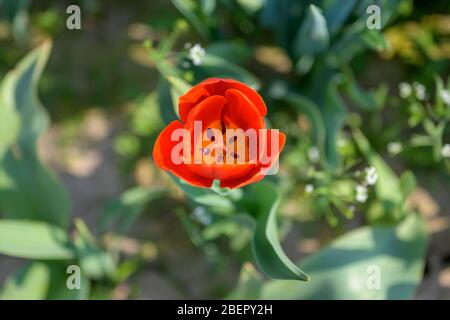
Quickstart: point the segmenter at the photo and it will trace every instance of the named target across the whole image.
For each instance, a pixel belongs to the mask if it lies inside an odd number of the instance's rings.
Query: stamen
[[[203,155],[208,155],[210,152],[211,151],[207,148],[200,148],[200,152],[201,151]]]
[[[207,138],[211,140],[213,142],[215,141],[215,137],[211,128],[208,128],[206,132],[206,134]]]
[[[236,159],[240,157],[239,154],[233,152],[229,153]]]
[[[222,135],[225,135],[226,131],[226,127],[224,122],[222,119],[221,124],[221,129]]]

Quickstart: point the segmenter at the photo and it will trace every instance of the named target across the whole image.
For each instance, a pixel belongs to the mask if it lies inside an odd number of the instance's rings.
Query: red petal
[[[225,122],[233,123],[239,128],[245,130],[249,128],[259,129],[264,127],[264,120],[255,106],[250,99],[241,92],[235,89],[228,89],[225,93],[228,103],[224,109],[224,113],[223,114]]]
[[[172,149],[180,142],[176,141],[171,141],[171,135],[174,130],[183,128],[181,121],[173,121],[161,132],[156,141],[153,150],[153,160],[157,166],[172,173],[182,179],[193,185],[201,187],[211,187],[213,180],[214,179],[206,178],[190,170],[185,163],[177,164],[173,163],[171,156]]]
[[[245,186],[249,184],[257,182],[261,180],[266,176],[262,174],[261,175],[260,169],[258,166],[251,171],[247,174],[237,178],[227,179],[221,180],[220,183],[220,187],[223,188],[232,188],[230,189],[239,188]]]
[[[179,97],[178,103],[178,107],[180,119],[184,122],[186,122],[189,113],[197,104],[210,95],[208,91],[201,85],[197,85],[193,87],[187,92],[183,95]]]
[[[223,107],[226,105],[227,101],[223,96],[215,95],[209,97],[205,99],[192,109],[187,118],[186,125],[186,129],[192,129],[194,121],[201,121],[203,129],[204,130],[213,122],[221,120]]]
[[[229,89],[235,89],[241,92],[251,100],[262,117],[263,117],[267,114],[267,109],[264,102],[262,98],[254,89],[247,85],[243,83],[236,80],[230,79],[211,78],[204,81],[205,82],[200,83],[205,86],[206,90],[212,94],[219,94],[224,95],[225,91]]]
[[[268,149],[264,150],[264,152],[267,156],[269,160],[267,164],[261,164],[262,167],[265,167],[265,169],[268,169],[273,166],[278,159],[282,149],[283,149],[285,143],[286,137],[281,131],[273,129],[270,129],[266,131],[266,148]],[[273,150],[272,145],[272,140],[277,139],[278,137],[278,148]],[[276,147],[276,145],[273,146]],[[261,157],[260,160],[261,162]]]
[[[207,177],[218,180],[226,180],[239,179],[239,177],[245,176],[254,169],[258,165],[252,164],[191,164],[188,165],[189,169],[196,173],[201,174]]]
[[[208,96],[217,95],[225,96],[225,91],[229,89],[235,89],[243,93],[254,105],[262,118],[267,114],[267,109],[263,100],[257,92],[249,86],[241,82],[231,79],[209,78],[196,85],[185,94],[179,98],[179,113],[181,121],[187,121],[187,117],[190,111],[200,102]]]
[[[270,163],[263,165],[261,164],[246,174],[236,178],[224,179],[220,181],[220,186],[224,188],[226,187],[231,188],[239,188],[247,185],[253,183],[255,183],[261,180],[265,177],[265,173],[275,164],[279,157],[280,153],[284,146],[286,137],[283,133],[276,130],[271,129],[266,131],[266,141],[267,155],[270,161],[267,161]],[[272,140],[278,138],[279,140],[278,149],[273,149],[271,145]]]

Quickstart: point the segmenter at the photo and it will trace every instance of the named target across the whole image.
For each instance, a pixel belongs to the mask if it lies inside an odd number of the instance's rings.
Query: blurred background
[[[237,297],[278,297],[276,292],[292,292],[284,298],[450,299],[450,207],[447,200],[450,189],[450,81],[450,10],[446,1],[337,1],[206,0],[100,1],[0,0],[0,74],[3,106],[8,105],[8,73],[23,60],[22,76],[27,74],[25,56],[37,47],[51,50],[37,87],[44,110],[34,113],[21,107],[21,103],[37,104],[19,79],[14,96],[21,123],[17,142],[0,141],[0,221],[40,221],[60,227],[73,242],[75,254],[40,255],[39,239],[30,251],[14,248],[18,240],[0,228],[0,298],[50,299],[73,298],[112,299],[195,299]],[[280,235],[287,255],[296,262],[312,256],[304,265],[312,279],[308,290],[303,282],[270,280],[261,275],[251,250],[252,222],[247,220],[246,207],[232,203],[224,209],[198,199],[152,163],[151,152],[156,136],[175,115],[176,98],[187,88],[210,76],[235,78],[257,88],[267,103],[269,125],[282,130],[288,137],[278,176],[266,178],[275,184],[283,199],[278,210]],[[383,289],[375,293],[360,292],[346,276],[364,258],[381,267]],[[35,136],[34,161],[14,164],[15,148],[34,129],[35,120],[47,112],[50,120]],[[423,221],[424,234],[398,241],[399,247],[389,242],[403,232],[397,230],[413,214]],[[68,264],[80,264],[83,271],[83,290],[63,292]],[[337,238],[351,235],[348,241],[366,246],[363,253],[321,251]],[[68,30],[66,8],[73,3],[81,8],[81,30]],[[370,3],[381,7],[381,30],[371,30],[366,25]],[[0,133],[6,137],[8,118],[0,113]],[[367,179],[371,168],[376,168],[376,186]],[[329,267],[338,273],[330,278],[323,275]],[[20,229],[19,236],[35,229]]]

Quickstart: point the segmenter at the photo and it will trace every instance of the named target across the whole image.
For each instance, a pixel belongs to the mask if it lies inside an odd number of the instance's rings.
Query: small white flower
[[[365,203],[368,197],[367,191],[367,187],[363,185],[357,185],[355,189],[356,191],[356,200],[361,203]]]
[[[314,185],[311,184],[307,184],[305,187],[305,193],[309,194],[313,192],[314,190]]]
[[[412,93],[412,88],[410,84],[405,82],[403,82],[399,84],[399,93],[402,98],[406,98],[410,96]]]
[[[365,177],[366,184],[371,186],[375,184],[378,178],[378,176],[377,171],[375,167],[372,166],[365,169],[366,176]]]
[[[348,208],[349,211],[353,213],[355,212],[356,208],[354,205],[350,205]]]
[[[201,64],[206,52],[205,53],[205,49],[201,47],[201,45],[197,43],[189,49],[189,56],[192,61],[194,65],[199,65]]]
[[[192,215],[195,219],[204,225],[208,225],[211,224],[212,220],[211,214],[210,213],[206,211],[205,207],[201,206],[198,206],[193,210]]]
[[[192,46],[193,45],[189,42],[187,42],[186,44],[185,42],[184,48],[186,49],[190,49]]]
[[[442,156],[446,158],[450,158],[450,144],[446,144],[442,147],[441,152]]]
[[[417,82],[414,82],[413,85],[416,98],[422,101],[426,99],[427,97],[426,89],[424,85]]]
[[[314,162],[318,162],[320,158],[319,151],[317,147],[313,146],[309,148],[308,153],[308,157],[310,161],[314,163]]]
[[[399,142],[396,141],[388,143],[387,147],[387,151],[392,155],[396,155],[402,152],[403,148],[402,144]]]
[[[445,105],[450,106],[450,90],[442,90],[441,92],[440,90],[440,95]]]

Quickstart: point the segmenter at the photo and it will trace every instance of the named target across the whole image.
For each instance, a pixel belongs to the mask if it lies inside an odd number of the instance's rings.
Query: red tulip
[[[285,135],[277,130],[265,128],[264,117],[267,112],[266,106],[260,95],[250,87],[238,81],[229,79],[210,78],[193,87],[185,94],[179,98],[178,107],[181,120],[172,121],[159,135],[154,145],[153,156],[156,165],[195,186],[210,188],[214,180],[220,180],[220,187],[238,188],[261,180],[277,162],[280,153],[285,143]]]

